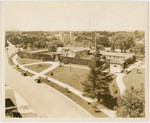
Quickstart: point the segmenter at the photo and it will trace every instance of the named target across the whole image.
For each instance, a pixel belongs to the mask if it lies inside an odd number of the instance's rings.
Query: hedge
[[[61,62],[67,64],[71,63],[72,64],[85,65],[89,65],[91,61],[92,60],[82,59],[74,58],[61,56]]]

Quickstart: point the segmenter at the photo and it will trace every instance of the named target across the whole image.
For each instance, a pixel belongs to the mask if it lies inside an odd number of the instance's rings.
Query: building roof
[[[126,53],[110,52],[102,51],[101,52],[100,50],[100,54],[104,55],[105,56],[114,56],[118,57],[116,56],[121,57],[128,58],[133,57],[134,54]]]
[[[68,50],[72,50],[70,51],[76,52],[87,51],[91,49],[87,47],[63,47],[63,49]]]
[[[114,59],[110,61],[110,64],[124,64],[125,62],[125,61],[118,59]]]
[[[49,50],[47,49],[41,49],[41,50],[29,51],[27,52],[30,53],[36,53],[45,52]]]

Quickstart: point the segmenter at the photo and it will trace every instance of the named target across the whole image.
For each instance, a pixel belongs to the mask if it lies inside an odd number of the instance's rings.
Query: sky
[[[82,1],[70,2],[58,2],[46,1],[22,2],[24,1],[18,2],[10,2],[12,1],[6,2],[6,1],[2,3],[2,10],[3,16],[2,14],[3,24],[5,30],[11,30],[34,31],[56,31],[61,30],[84,31],[98,30],[99,31],[126,31],[141,30],[145,30],[145,29],[148,24],[148,2],[133,2],[135,1],[129,2],[104,2],[100,1],[90,2],[91,1],[86,2]]]

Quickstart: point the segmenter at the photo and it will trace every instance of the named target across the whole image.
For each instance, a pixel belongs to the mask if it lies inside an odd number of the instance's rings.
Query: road
[[[92,115],[87,112],[74,102],[56,90],[49,86],[43,83],[37,84],[31,77],[27,77],[21,76],[21,74],[10,66],[7,61],[6,64],[6,84],[12,88],[24,98],[31,106],[37,114],[39,116],[45,118],[92,118]],[[6,62],[7,60],[7,55],[6,57]]]

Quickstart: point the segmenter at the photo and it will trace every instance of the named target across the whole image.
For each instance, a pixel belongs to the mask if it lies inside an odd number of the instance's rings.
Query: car
[[[27,76],[27,73],[26,72],[22,72],[21,75],[23,76]]]
[[[36,78],[35,80],[37,83],[41,83],[41,79],[40,78]]]

